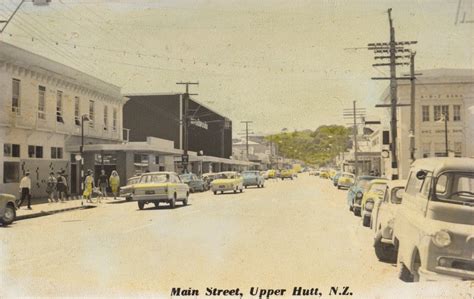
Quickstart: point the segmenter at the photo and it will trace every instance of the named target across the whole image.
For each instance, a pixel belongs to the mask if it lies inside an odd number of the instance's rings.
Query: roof
[[[376,184],[387,184],[387,182],[388,180],[384,178],[376,178],[378,179],[374,179],[371,181],[370,182],[371,185]]]
[[[72,83],[79,85],[115,98],[119,98],[123,101],[127,100],[121,96],[120,87],[110,83],[108,83],[98,78],[85,73],[71,67],[45,57],[7,43],[0,41],[0,61],[9,62],[29,70],[41,72],[50,72]]]
[[[456,170],[470,172],[474,172],[474,159],[470,158],[454,158],[438,157],[436,158],[429,158],[419,159],[412,163],[412,168],[417,169],[421,169],[435,172],[435,175],[441,171],[448,170]]]

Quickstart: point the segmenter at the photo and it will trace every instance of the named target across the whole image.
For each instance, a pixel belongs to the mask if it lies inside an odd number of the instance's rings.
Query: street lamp
[[[81,137],[80,156],[80,180],[81,178],[80,185],[80,192],[81,196],[83,194],[84,186],[84,156],[83,158],[84,150],[84,122],[89,122],[90,120],[88,114],[83,114],[81,117]]]

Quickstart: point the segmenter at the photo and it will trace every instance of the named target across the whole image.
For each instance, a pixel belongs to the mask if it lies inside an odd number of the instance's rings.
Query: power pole
[[[199,82],[178,82],[175,84],[180,85],[185,85],[186,87],[185,92],[183,96],[183,110],[185,111],[180,112],[184,115],[183,116],[181,121],[183,125],[183,151],[182,160],[183,172],[186,173],[188,172],[189,157],[188,154],[188,134],[189,118],[188,113],[189,99],[190,95],[198,95],[196,94],[189,94],[189,85],[199,85]]]
[[[245,123],[246,129],[245,127],[246,144],[246,155],[248,161],[249,155],[249,124],[253,123],[253,121],[241,121],[241,123]]]
[[[410,74],[411,86],[410,103],[411,107],[410,114],[410,157],[413,163],[414,160],[415,162],[415,108],[416,110],[415,103],[415,58],[416,52],[412,51],[411,53],[410,62]]]
[[[358,118],[364,118],[365,116],[365,108],[357,108],[356,105],[356,101],[353,101],[353,108],[351,109],[344,109],[343,116],[344,118],[349,120],[350,119],[352,120],[351,124],[353,127],[353,136],[354,158],[354,171],[356,176],[359,175],[358,148],[358,125],[362,123],[358,122]]]
[[[390,146],[391,156],[392,180],[395,180],[399,178],[397,151],[397,106],[408,106],[406,105],[397,105],[397,80],[401,80],[404,79],[409,80],[412,78],[402,77],[396,77],[396,65],[408,65],[408,62],[397,62],[397,59],[411,58],[411,55],[398,55],[398,53],[412,52],[410,49],[405,49],[404,46],[407,45],[416,44],[418,41],[406,41],[396,42],[395,35],[395,31],[391,14],[392,8],[388,9],[388,13],[390,32],[390,39],[389,43],[368,43],[368,50],[374,50],[374,53],[387,53],[389,56],[376,56],[375,59],[389,59],[390,63],[383,63],[373,64],[373,66],[390,66],[390,78],[380,77],[373,77],[374,80],[390,80],[390,105],[377,105],[376,107],[391,107],[391,120],[390,124],[391,138],[391,142]]]

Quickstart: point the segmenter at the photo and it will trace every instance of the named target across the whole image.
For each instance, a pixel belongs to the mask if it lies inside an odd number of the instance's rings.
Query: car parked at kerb
[[[357,177],[357,178],[353,185],[349,188],[347,196],[347,202],[350,211],[353,211],[354,215],[359,216],[361,211],[360,209],[363,196],[366,191],[370,181],[379,177],[377,177],[364,175]]]
[[[474,158],[428,158],[416,160],[411,167],[403,199],[396,213],[393,232],[395,245],[398,249],[398,256],[399,278],[404,281],[420,281],[457,279],[461,280],[474,280]]]

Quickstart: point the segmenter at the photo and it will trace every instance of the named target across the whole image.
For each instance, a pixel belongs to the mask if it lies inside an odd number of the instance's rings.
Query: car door
[[[183,183],[179,177],[175,175],[174,178],[176,188],[177,196],[179,199],[183,199],[186,198],[187,194],[188,187],[187,186],[185,183]],[[194,176],[192,177],[191,178],[191,183],[194,179]]]

